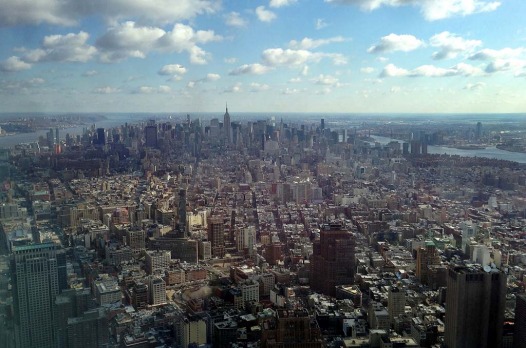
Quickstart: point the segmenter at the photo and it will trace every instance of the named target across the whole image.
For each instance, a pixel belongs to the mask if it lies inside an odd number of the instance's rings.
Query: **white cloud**
[[[96,45],[102,53],[102,60],[108,62],[118,61],[129,57],[140,58],[145,58],[148,52],[156,48],[158,40],[166,34],[165,30],[155,27],[139,26],[134,22],[128,21],[109,29],[104,35],[97,40]]]
[[[222,77],[218,74],[212,73],[208,73],[205,79],[206,81],[210,81],[210,82],[219,80]]]
[[[256,11],[256,14],[259,20],[263,22],[270,22],[276,19],[276,15],[274,12],[267,10],[266,10],[264,6],[258,6],[255,11]]]
[[[369,53],[379,53],[400,51],[407,52],[415,50],[424,45],[423,41],[419,40],[415,36],[411,35],[399,35],[392,33],[388,35],[381,38],[379,43],[370,47],[367,51]]]
[[[430,37],[430,44],[431,46],[439,48],[439,51],[433,53],[433,59],[446,59],[455,58],[460,53],[470,53],[476,48],[482,45],[482,41],[478,40],[468,40],[447,31],[445,31]]]
[[[323,39],[314,39],[306,37],[300,41],[292,40],[289,43],[289,47],[293,49],[306,49],[306,50],[318,48],[318,47],[332,43],[339,42],[343,42],[349,40],[341,36],[331,37],[333,38]]]
[[[365,68],[361,68],[360,71],[361,72],[365,74],[370,74],[374,72],[375,70],[374,68],[370,67],[363,67]]]
[[[41,0],[37,1],[31,0],[0,0],[0,26],[7,26],[28,24],[35,25],[43,23],[55,25],[76,25],[82,17],[99,15],[105,18],[115,21],[124,18],[135,18],[142,22],[166,24],[181,20],[192,18],[200,14],[217,12],[220,5],[218,1],[210,0],[94,0],[87,1],[69,0]]]
[[[93,91],[93,93],[100,94],[112,94],[120,92],[120,89],[113,87],[109,86],[105,86],[103,87],[95,88]]]
[[[160,28],[154,27],[141,26],[132,21],[128,21],[109,29],[102,37],[97,40],[97,46],[102,53],[101,56],[102,60],[108,62],[118,61],[130,57],[141,58],[145,58],[148,53],[153,50],[166,52],[187,53],[192,64],[206,64],[209,58],[209,54],[197,45],[213,41],[219,41],[223,38],[210,30],[206,31],[196,31],[191,27],[187,25],[178,23],[173,26],[172,30],[167,32]]]
[[[1,62],[0,63],[0,70],[6,72],[13,72],[27,70],[31,68],[31,64],[25,62],[20,59],[20,58],[16,56],[12,56],[7,59]]]
[[[270,89],[270,86],[267,84],[265,84],[255,83],[254,82],[250,84],[250,92],[257,92],[266,91]]]
[[[136,93],[143,94],[168,94],[172,92],[171,87],[170,87],[166,85],[161,85],[157,87],[147,86],[142,86],[137,89]]]
[[[271,48],[263,51],[262,58],[265,65],[272,66],[298,66],[306,64],[308,62],[318,62],[323,58],[328,58],[332,59],[335,65],[341,65],[346,64],[347,60],[342,54],[334,53],[313,52],[306,50],[297,50],[277,48]]]
[[[273,69],[272,68],[258,63],[253,63],[255,64],[246,64],[242,65],[231,71],[230,71],[229,75],[241,75],[246,74],[261,75],[266,73]]]
[[[358,5],[363,11],[372,11],[384,6],[388,6],[395,7],[409,5],[419,7],[421,12],[426,20],[431,21],[443,19],[458,16],[465,16],[477,13],[494,11],[501,5],[501,1],[473,0],[326,0],[324,2],[347,5]]]
[[[313,80],[316,84],[320,85],[331,86],[340,86],[339,79],[333,76],[329,75],[320,74],[317,78]]]
[[[225,21],[226,25],[236,27],[245,27],[248,23],[239,13],[234,11],[235,12],[231,12],[225,16]]]
[[[469,59],[473,60],[490,61],[484,70],[488,73],[492,73],[511,70],[517,75],[526,65],[526,59],[521,57],[526,53],[526,49],[522,47],[517,48],[504,48],[499,50],[489,49],[483,49],[470,56]]]
[[[292,83],[298,83],[302,82],[302,78],[300,77],[294,77],[296,78],[292,78],[287,82]]]
[[[43,40],[40,48],[35,49],[19,48],[18,51],[24,54],[22,58],[27,63],[47,62],[51,61],[58,62],[86,62],[95,58],[98,52],[94,46],[87,44],[87,41],[89,37],[88,33],[82,31],[77,34],[73,33],[69,33],[65,35],[55,35],[45,36]]]
[[[324,28],[328,26],[328,25],[324,19],[320,18],[318,18],[317,20],[316,18],[315,26],[316,30],[319,30]]]
[[[411,70],[409,70],[397,67],[393,64],[389,64],[385,66],[379,77],[437,77],[460,76],[468,76],[483,75],[483,71],[479,68],[465,63],[460,63],[449,68],[443,68],[430,65],[423,65]]]
[[[168,76],[170,75],[175,76],[179,76],[184,75],[187,71],[187,69],[183,66],[179,64],[170,64],[162,67],[158,72],[159,75]]]
[[[242,84],[238,82],[233,85],[229,87],[222,92],[226,93],[237,93],[242,92]]]
[[[507,59],[516,58],[520,56],[526,52],[526,48],[520,47],[518,48],[504,48],[499,50],[489,49],[483,49],[470,56],[469,59],[474,60],[486,60]]]
[[[228,58],[224,58],[224,60],[223,61],[228,64],[234,64],[238,62],[238,59],[234,57],[230,57]]]
[[[297,0],[270,0],[269,6],[272,7],[277,8],[291,5],[297,2]]]
[[[305,65],[302,70],[301,73],[302,76],[307,76],[309,72],[309,66],[307,65]]]
[[[332,92],[332,89],[328,87],[326,87],[324,88],[316,91],[315,94],[320,95],[326,95]]]

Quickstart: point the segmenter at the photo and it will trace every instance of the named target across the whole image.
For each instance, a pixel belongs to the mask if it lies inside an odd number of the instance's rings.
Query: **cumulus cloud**
[[[347,60],[342,54],[333,53],[313,52],[306,50],[299,50],[276,48],[271,48],[263,51],[262,55],[262,59],[265,65],[272,66],[299,66],[304,65],[309,62],[318,62],[324,58],[328,58],[332,59],[335,65],[341,65],[346,64]]]
[[[239,13],[234,11],[235,12],[231,12],[225,16],[225,21],[226,25],[234,27],[243,27],[247,25],[248,23]]]
[[[370,47],[367,51],[369,53],[380,53],[400,51],[407,52],[415,50],[424,45],[423,41],[419,40],[415,36],[411,35],[399,35],[392,33],[388,35],[381,38],[380,42]]]
[[[187,71],[187,69],[183,66],[179,64],[170,64],[162,67],[158,72],[159,75],[168,76],[179,76],[184,75]]]
[[[320,18],[317,18],[315,24],[315,28],[318,30],[322,29],[328,26],[328,25],[324,19]]]
[[[88,16],[101,16],[107,19],[118,20],[124,18],[135,18],[141,22],[154,23],[172,23],[180,20],[189,19],[201,14],[216,12],[220,6],[219,2],[214,0],[92,0],[88,1],[68,0],[41,0],[37,1],[29,0],[0,0],[0,26],[22,25],[24,24],[35,25],[43,23],[55,25],[76,25],[81,18]]]
[[[89,37],[88,33],[82,31],[77,34],[73,33],[69,33],[65,35],[53,35],[45,36],[43,40],[40,48],[35,49],[19,48],[18,51],[23,54],[22,59],[27,63],[50,62],[86,62],[95,58],[98,52],[94,46],[87,44],[87,41]]]
[[[375,70],[374,68],[370,67],[363,67],[365,68],[361,68],[360,71],[361,72],[365,74],[370,74],[374,72]]]
[[[234,57],[227,57],[229,58],[224,58],[224,60],[223,61],[228,64],[233,64],[237,63],[238,59]]]
[[[430,21],[439,20],[456,16],[465,16],[477,13],[494,11],[501,5],[501,1],[473,0],[325,0],[325,2],[346,5],[356,5],[365,11],[372,11],[384,6],[396,7],[408,5],[419,7],[421,12],[426,20]]]
[[[347,39],[341,36],[331,37],[333,38],[321,39],[314,39],[306,37],[300,41],[292,40],[289,43],[289,47],[293,49],[306,49],[306,50],[318,48],[318,47],[332,43],[335,43],[347,41]]]
[[[212,73],[208,73],[205,79],[206,81],[210,81],[210,82],[219,80],[222,77],[218,74]]]
[[[170,87],[165,85],[161,85],[157,87],[147,86],[142,86],[138,88],[135,92],[135,93],[142,94],[168,94],[172,91]]]
[[[129,57],[140,58],[145,58],[148,53],[153,50],[166,52],[187,53],[192,64],[205,64],[208,62],[209,54],[197,45],[215,41],[219,41],[223,38],[210,30],[206,31],[200,30],[196,31],[191,27],[184,24],[178,23],[173,26],[172,30],[167,32],[160,28],[155,27],[141,26],[132,21],[128,21],[109,29],[103,36],[98,39],[96,44],[101,52],[102,61],[111,62],[122,60]]]
[[[120,92],[120,89],[113,87],[109,86],[105,86],[103,87],[95,88],[93,91],[93,93],[98,94],[112,94]]]
[[[233,85],[227,88],[222,92],[226,93],[237,93],[242,92],[242,84],[238,82]]]
[[[411,70],[400,68],[392,64],[388,64],[383,70],[380,75],[380,77],[437,77],[460,76],[469,76],[482,75],[483,73],[481,69],[465,63],[460,63],[449,68],[438,67],[431,65],[423,65]]]
[[[509,70],[514,71],[516,75],[522,68],[526,67],[526,60],[521,56],[526,52],[525,48],[519,47],[521,48],[504,48],[499,50],[489,49],[483,49],[475,53],[468,58],[472,60],[489,61],[485,69],[486,73],[492,73]]]
[[[520,56],[526,52],[525,48],[519,47],[521,48],[504,48],[499,50],[489,49],[483,49],[475,53],[468,58],[474,60],[486,60],[507,59],[516,58]]]
[[[340,86],[339,79],[333,76],[329,75],[320,74],[315,80],[314,78],[314,82],[319,85],[332,86]]]
[[[272,7],[277,8],[281,7],[288,6],[297,2],[297,0],[270,0],[269,6]]]
[[[250,92],[257,92],[266,91],[270,89],[270,86],[267,84],[265,84],[255,83],[254,82],[250,84]]]
[[[230,71],[229,75],[242,75],[246,74],[261,75],[266,73],[273,69],[272,68],[258,63],[253,63],[255,64],[246,64],[242,65],[231,71]]]
[[[257,16],[260,21],[265,22],[270,22],[276,19],[276,14],[273,12],[265,9],[265,6],[258,6],[255,11]]]
[[[463,53],[469,53],[478,47],[482,45],[482,41],[478,40],[468,40],[447,31],[445,31],[430,37],[430,45],[439,49],[439,51],[434,52],[432,56],[434,60],[435,59],[448,59],[457,57],[458,54]]]
[[[0,70],[6,72],[15,72],[20,71],[27,70],[31,68],[31,64],[25,62],[18,57],[16,56],[12,56],[1,62],[0,63]]]
[[[292,88],[288,88],[288,87],[281,91],[282,94],[287,95],[297,94],[301,92],[301,90],[300,89]]]

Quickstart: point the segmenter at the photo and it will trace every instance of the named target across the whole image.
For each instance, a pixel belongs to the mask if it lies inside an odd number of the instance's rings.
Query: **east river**
[[[492,158],[500,160],[514,161],[520,163],[526,163],[526,154],[524,153],[512,152],[499,149],[493,146],[489,146],[484,149],[477,149],[473,150],[465,149],[459,149],[448,147],[428,145],[428,154],[439,154],[456,155],[466,157],[477,157]],[[398,142],[402,144],[404,141],[376,135],[370,135],[377,142],[384,145],[392,141]]]

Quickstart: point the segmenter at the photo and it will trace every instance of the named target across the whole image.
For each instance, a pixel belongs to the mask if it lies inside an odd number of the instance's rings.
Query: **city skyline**
[[[524,93],[526,81],[526,28],[519,18],[526,8],[522,1],[450,0],[446,1],[386,0],[278,0],[247,2],[200,0],[113,1],[103,4],[97,1],[81,7],[74,1],[45,0],[35,5],[31,1],[2,1],[0,56],[0,99],[4,112],[171,112],[183,111],[214,112],[227,101],[241,111],[269,112],[474,113],[480,112],[503,113],[525,112],[526,108]]]

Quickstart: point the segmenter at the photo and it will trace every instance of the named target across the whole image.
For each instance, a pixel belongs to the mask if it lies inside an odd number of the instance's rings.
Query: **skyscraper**
[[[97,128],[97,143],[98,145],[103,146],[106,144],[105,129],[103,128]]]
[[[405,291],[401,290],[396,286],[392,286],[389,290],[388,297],[388,310],[390,323],[393,324],[395,318],[404,313],[405,307]]]
[[[145,128],[144,130],[145,132],[145,146],[148,147],[156,148],[157,146],[157,127],[154,120],[151,120]]]
[[[320,240],[315,241],[313,245],[313,252],[311,266],[311,286],[313,290],[332,296],[335,296],[336,289],[334,288],[338,285],[352,284],[354,281],[355,265],[354,258],[354,250],[355,244],[353,235],[339,224],[328,224],[323,226],[320,235]]]
[[[14,247],[11,262],[11,268],[13,283],[14,304],[18,346],[23,347],[55,347],[57,339],[54,326],[54,305],[56,297],[67,283],[66,274],[63,270],[65,266],[64,251],[57,245],[53,243],[45,243],[32,245]]]
[[[502,346],[506,289],[506,275],[499,270],[487,268],[483,270],[480,265],[466,265],[464,266],[451,266],[449,270],[446,300],[445,343],[447,348],[468,348],[472,347],[485,348],[498,348]]]
[[[224,120],[223,125],[224,131],[224,135],[226,143],[230,144],[232,141],[232,134],[231,121],[230,116],[228,112],[228,108],[226,105],[226,111],[224,115]]]
[[[223,257],[225,253],[224,232],[224,224],[223,217],[218,215],[210,217],[208,221],[208,239],[211,243],[212,249],[212,257]]]
[[[513,340],[513,348],[522,348],[526,343],[526,297],[525,293],[520,295],[517,295],[516,299],[515,316],[515,330]]]
[[[179,191],[178,212],[179,228],[181,235],[181,237],[186,238],[187,236],[187,224],[186,203],[186,193],[187,193],[186,189],[180,189]]]

